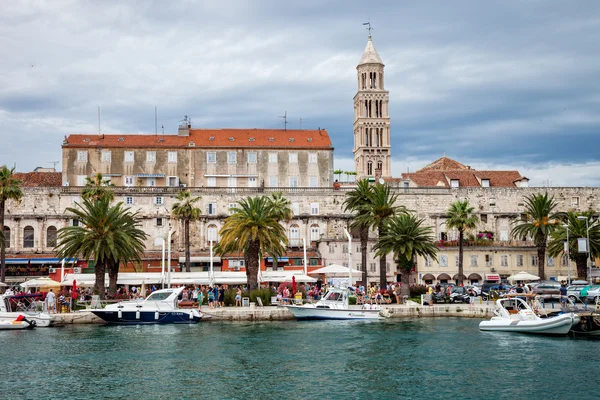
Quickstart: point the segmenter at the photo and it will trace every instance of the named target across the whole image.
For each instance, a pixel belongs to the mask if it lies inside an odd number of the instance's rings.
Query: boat
[[[203,314],[195,309],[183,309],[178,307],[178,298],[184,287],[156,290],[146,298],[140,301],[130,301],[111,304],[102,309],[95,309],[89,310],[94,314],[102,319],[109,324],[127,325],[148,324],[184,324],[197,323],[203,318]]]
[[[36,325],[36,321],[31,321],[22,315],[18,315],[17,317],[11,320],[6,319],[0,320],[0,330],[14,330],[33,329]]]
[[[43,294],[23,294],[15,295],[10,292],[8,292],[0,295],[0,321],[12,321],[22,315],[29,321],[35,321],[37,327],[48,327],[56,325],[56,317],[48,313],[35,311],[35,302],[43,300]],[[13,308],[17,308],[19,311],[13,311]]]
[[[287,309],[293,314],[296,319],[301,320],[319,319],[324,320],[379,320],[388,316],[387,311],[376,305],[363,308],[358,306],[355,308],[350,308],[348,304],[348,300],[350,289],[336,288],[332,286],[327,292],[323,298],[312,304],[294,305],[286,305]]]
[[[495,316],[488,321],[482,321],[479,325],[479,329],[483,331],[496,331],[515,332],[550,335],[566,335],[570,330],[573,325],[579,323],[579,315],[572,313],[563,313],[552,317],[542,318],[536,314],[532,308],[522,299],[518,297],[511,297],[507,298],[502,298],[497,300],[494,312]]]

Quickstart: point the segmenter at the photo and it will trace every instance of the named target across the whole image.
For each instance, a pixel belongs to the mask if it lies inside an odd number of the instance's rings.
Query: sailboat
[[[346,286],[342,288],[330,287],[324,297],[313,304],[293,305],[286,305],[287,309],[299,320],[314,320],[318,319],[325,320],[380,320],[389,316],[389,311],[380,308],[362,309],[358,307],[354,308],[350,308],[348,298],[352,289]],[[351,249],[352,238],[348,232],[344,230],[349,242],[348,248]],[[348,267],[349,279],[349,285],[352,281],[352,268]],[[349,252],[349,261],[348,265],[352,266],[351,252]]]

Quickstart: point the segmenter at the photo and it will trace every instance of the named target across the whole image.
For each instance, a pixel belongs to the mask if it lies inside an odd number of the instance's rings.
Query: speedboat
[[[350,308],[348,304],[348,298],[349,290],[340,288],[330,288],[322,299],[318,300],[316,303],[300,305],[286,305],[287,309],[299,320],[319,319],[332,320],[378,320],[388,316],[387,311],[382,309],[378,306],[372,306],[368,309],[358,307],[354,308]]]
[[[121,302],[109,305],[102,309],[89,310],[109,324],[131,325],[142,324],[158,324],[197,323],[203,318],[203,314],[195,309],[182,309],[178,307],[178,298],[184,287],[157,290],[150,294],[146,299],[139,301],[133,301]]]
[[[0,330],[13,330],[32,329],[36,326],[36,322],[28,320],[27,318],[22,315],[18,315],[17,317],[11,320],[4,319],[0,321]]]
[[[566,335],[574,324],[579,323],[579,316],[573,313],[564,313],[556,316],[544,318],[539,317],[529,305],[523,299],[516,297],[511,298],[503,298],[496,301],[496,307],[494,311],[495,316],[488,321],[482,321],[479,325],[480,330],[485,331],[499,331],[554,335]]]
[[[56,318],[48,313],[44,312],[33,311],[32,303],[43,298],[41,294],[30,294],[14,295],[10,292],[0,295],[0,322],[5,321],[11,322],[22,315],[29,321],[35,321],[36,327],[47,327],[55,325]],[[18,305],[17,309],[24,308],[20,311],[12,311],[13,307],[13,304]]]

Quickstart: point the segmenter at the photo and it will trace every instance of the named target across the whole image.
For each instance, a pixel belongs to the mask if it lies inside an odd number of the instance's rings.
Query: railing
[[[463,242],[463,247],[535,247],[535,243],[531,241],[511,240],[507,241],[485,240],[468,240]],[[435,242],[436,246],[440,248],[459,247],[459,241],[455,240],[445,241],[440,240]]]

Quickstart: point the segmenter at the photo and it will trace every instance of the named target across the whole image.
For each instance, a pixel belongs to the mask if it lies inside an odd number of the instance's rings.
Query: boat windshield
[[[156,293],[152,293],[147,299],[149,301],[163,301],[167,299],[171,294],[170,292],[154,292]]]
[[[329,292],[329,293],[325,300],[332,301],[343,301],[343,293],[341,292]]]

